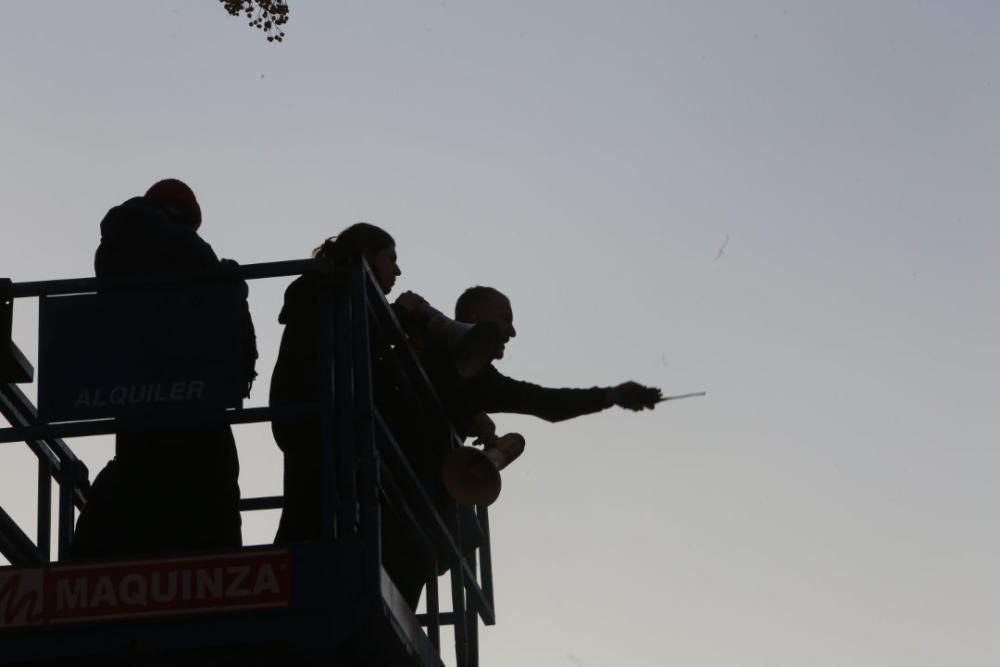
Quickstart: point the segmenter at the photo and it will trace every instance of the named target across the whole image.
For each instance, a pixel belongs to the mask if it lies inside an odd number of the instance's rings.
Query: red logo
[[[21,627],[43,623],[44,572],[42,568],[21,569],[3,568],[0,572],[0,627]]]
[[[269,550],[216,556],[118,562],[72,566],[57,566],[27,570],[12,568],[0,570],[0,628],[46,623],[58,623],[127,617],[154,616],[239,609],[288,606],[291,598],[290,558],[287,550]]]

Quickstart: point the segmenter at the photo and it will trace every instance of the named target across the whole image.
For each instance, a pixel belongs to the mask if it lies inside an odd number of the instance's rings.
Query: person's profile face
[[[390,246],[371,254],[366,254],[366,259],[375,273],[377,279],[384,294],[389,294],[395,282],[397,276],[401,275],[401,271],[397,263],[397,257],[394,245]]]
[[[503,358],[506,344],[511,338],[516,336],[516,331],[513,325],[513,315],[510,301],[504,295],[492,295],[477,307],[477,320],[494,323],[499,329],[501,334],[501,340],[495,355],[496,360]]]

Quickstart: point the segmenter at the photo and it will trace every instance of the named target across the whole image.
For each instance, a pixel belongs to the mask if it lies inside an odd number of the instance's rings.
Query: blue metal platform
[[[47,421],[14,383],[32,381],[34,370],[10,339],[13,299],[95,294],[113,287],[195,290],[219,276],[169,274],[103,283],[93,278],[26,283],[0,282],[0,412],[11,427],[0,429],[0,443],[25,443],[38,459],[38,521],[31,531],[20,526],[0,508],[0,552],[13,565],[0,568],[0,665],[441,665],[440,626],[453,625],[455,665],[465,667],[478,665],[478,625],[494,623],[488,516],[485,508],[476,508],[478,557],[464,546],[457,508],[441,513],[413,471],[372,398],[370,358],[374,349],[393,362],[416,407],[438,423],[443,452],[459,445],[443,409],[366,265],[339,274],[328,312],[330,339],[327,376],[332,379],[321,404],[279,409],[241,408],[155,412],[122,421],[113,416]],[[323,472],[326,503],[320,540],[292,545],[95,562],[68,562],[75,517],[90,491],[89,473],[63,439],[180,424],[265,422],[292,414],[316,414],[322,418],[330,447]],[[450,574],[451,610],[440,611],[436,576],[426,581],[426,614],[415,615],[382,566],[381,506],[385,499],[398,509],[418,551]],[[242,266],[237,275],[245,280],[291,276],[319,269],[314,259]],[[242,499],[242,511],[279,508],[281,497]],[[55,514],[58,558],[52,563],[49,539]],[[58,486],[56,508],[52,507],[52,481]]]

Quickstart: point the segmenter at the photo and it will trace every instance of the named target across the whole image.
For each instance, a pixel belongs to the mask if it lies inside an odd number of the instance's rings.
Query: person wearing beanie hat
[[[149,188],[144,196],[132,198],[109,211],[101,222],[101,240],[95,256],[95,272],[97,277],[185,270],[201,270],[217,266],[220,261],[209,244],[197,234],[202,218],[201,209],[191,188],[178,179],[163,179]]]
[[[117,433],[115,456],[95,479],[91,493],[78,519],[72,553],[78,559],[106,558],[216,548],[237,548],[242,545],[238,479],[239,463],[230,425],[206,425]],[[227,271],[231,260],[220,260],[209,244],[196,233],[201,223],[201,210],[192,189],[178,179],[167,179],[156,182],[142,197],[134,197],[111,209],[101,222],[101,240],[95,255],[95,275],[100,278],[159,273]],[[244,282],[234,277],[237,288],[231,291],[245,319],[243,329],[232,334],[245,353],[244,378],[247,396],[255,374],[256,342],[247,302],[248,289]],[[199,344],[198,340],[178,341],[179,350]],[[193,329],[216,326],[211,322],[198,322]]]

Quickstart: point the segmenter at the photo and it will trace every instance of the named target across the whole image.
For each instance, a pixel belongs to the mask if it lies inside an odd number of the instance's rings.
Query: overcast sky
[[[499,369],[513,376],[554,386],[609,385],[631,378],[673,393],[707,390],[708,395],[637,415],[616,409],[561,424],[498,415],[498,428],[523,432],[528,450],[504,475],[504,492],[492,509],[498,623],[481,633],[483,666],[535,666],[874,667],[991,666],[1000,663],[1000,456],[995,415],[1000,369],[998,152],[1000,148],[1000,5],[990,2],[329,2],[293,0],[285,43],[271,44],[216,2],[104,2],[5,2],[0,50],[0,217],[0,274],[18,281],[89,276],[103,213],[163,177],[180,177],[195,189],[204,213],[203,235],[220,255],[248,263],[303,257],[324,238],[360,219],[377,223],[395,236],[403,274],[399,282],[446,312],[469,284],[491,284],[511,296],[518,333]],[[244,496],[279,493],[281,459],[266,427],[238,428]],[[285,280],[251,286],[263,371],[249,404],[263,404],[281,331],[276,321]],[[32,526],[35,478],[24,446],[4,445],[0,454],[0,504]],[[34,359],[37,303],[17,303],[14,338]],[[71,441],[95,475],[113,451],[107,438]],[[269,543],[278,517],[273,513],[244,518],[246,542]]]

